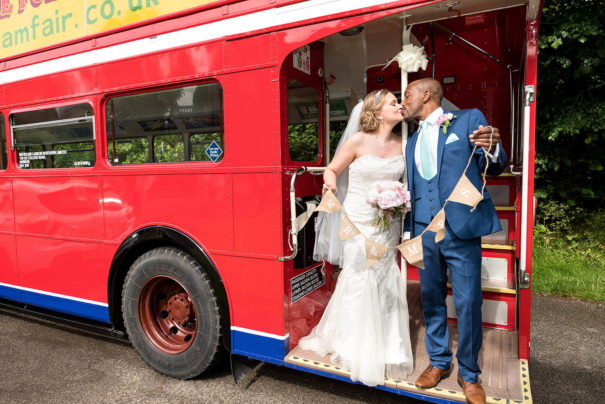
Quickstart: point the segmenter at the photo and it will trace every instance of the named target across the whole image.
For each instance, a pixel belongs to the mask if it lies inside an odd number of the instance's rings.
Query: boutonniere
[[[435,123],[440,126],[443,125],[443,129],[442,130],[444,135],[446,134],[448,126],[450,125],[452,120],[456,118],[456,116],[451,113],[446,113],[448,114],[443,114],[438,117]]]

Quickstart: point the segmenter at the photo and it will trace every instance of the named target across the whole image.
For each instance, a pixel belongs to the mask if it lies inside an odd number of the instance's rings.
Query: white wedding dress
[[[339,276],[335,290],[319,323],[308,336],[300,340],[299,345],[302,349],[313,351],[323,356],[330,354],[332,362],[341,366],[351,372],[351,379],[372,386],[384,384],[385,377],[403,379],[414,370],[409,331],[409,318],[406,294],[406,281],[397,264],[397,249],[390,249],[378,263],[365,270],[366,256],[365,240],[363,235],[383,245],[396,246],[399,242],[401,231],[401,218],[392,221],[390,231],[385,231],[371,224],[379,212],[365,200],[371,184],[379,180],[400,180],[404,172],[404,159],[401,155],[390,158],[382,158],[370,155],[364,155],[349,164],[349,186],[343,205],[343,210],[362,234],[343,242],[343,269]]]

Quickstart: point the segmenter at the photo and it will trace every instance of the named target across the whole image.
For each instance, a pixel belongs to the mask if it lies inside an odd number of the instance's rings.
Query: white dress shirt
[[[429,123],[428,128],[428,137],[434,172],[437,172],[437,153],[440,130],[440,126],[436,125],[435,123],[439,117],[444,113],[443,109],[439,107],[430,114],[425,120]],[[420,136],[424,136],[424,130],[419,136],[416,142],[414,157],[416,167],[419,173],[424,177],[421,165],[420,145],[421,141]],[[496,163],[499,152],[500,145],[497,143],[495,152],[492,154],[487,152],[483,149],[492,162]],[[467,136],[471,134],[457,134],[460,136]]]

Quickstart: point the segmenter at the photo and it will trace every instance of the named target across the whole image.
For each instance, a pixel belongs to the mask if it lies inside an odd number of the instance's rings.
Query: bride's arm
[[[357,156],[358,151],[363,139],[361,133],[356,133],[343,143],[330,163],[324,172],[323,179],[324,179],[323,192],[329,189],[334,193],[337,191],[336,182],[337,177]]]

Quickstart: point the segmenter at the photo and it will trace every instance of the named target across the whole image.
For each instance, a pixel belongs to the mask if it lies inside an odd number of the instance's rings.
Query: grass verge
[[[593,215],[580,225],[567,225],[564,232],[561,228],[556,229],[540,224],[536,225],[534,231],[534,239],[532,273],[532,291],[535,292],[592,301],[605,301],[605,230],[602,225],[605,215],[601,212]]]

